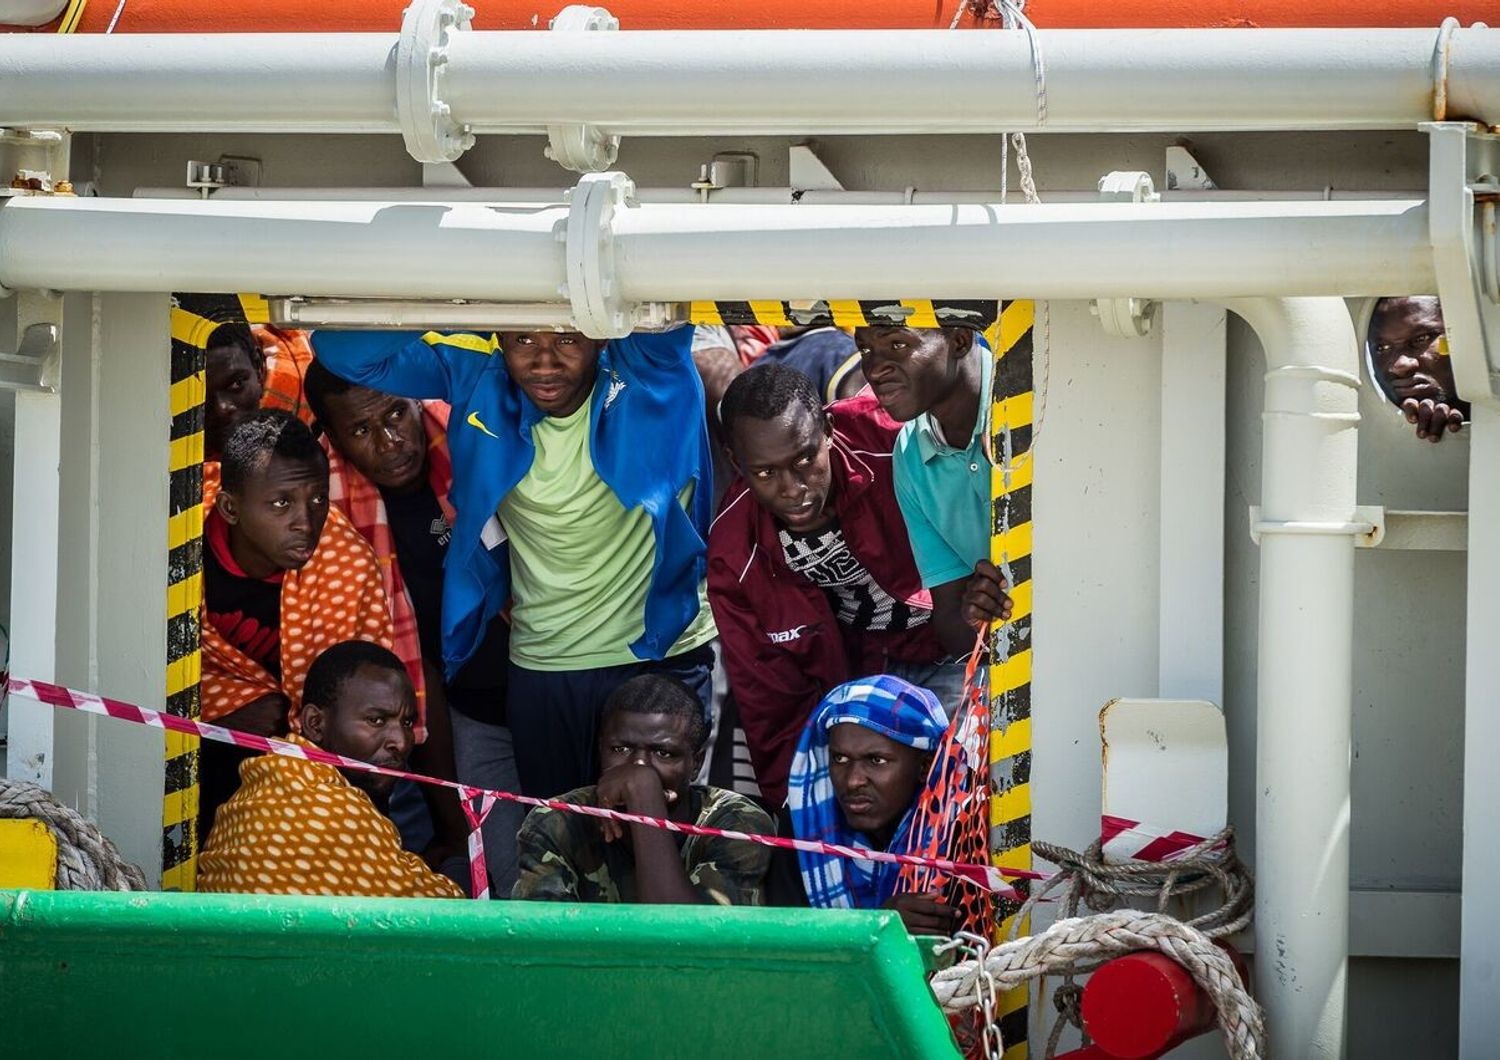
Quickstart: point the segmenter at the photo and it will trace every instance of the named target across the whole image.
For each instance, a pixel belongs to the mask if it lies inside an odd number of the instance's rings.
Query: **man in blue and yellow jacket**
[[[571,332],[505,332],[498,335],[319,331],[312,336],[316,356],[336,375],[369,388],[419,399],[442,399],[452,406],[448,438],[454,473],[451,500],[458,514],[443,573],[443,663],[450,676],[477,650],[488,621],[510,602],[512,623],[507,709],[523,791],[548,798],[595,779],[596,718],[612,689],[642,671],[663,671],[686,681],[708,708],[715,627],[706,600],[706,538],[712,512],[711,459],[703,411],[703,390],[691,356],[691,327],[658,334],[639,334],[605,343]]]

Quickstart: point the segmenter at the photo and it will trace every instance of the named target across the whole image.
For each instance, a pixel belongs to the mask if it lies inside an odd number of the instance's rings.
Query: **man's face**
[[[354,386],[342,393],[328,395],[325,399],[327,421],[322,424],[335,448],[365,476],[378,486],[398,493],[413,489],[422,482],[426,466],[427,436],[421,421],[420,406],[413,400],[386,394],[361,386]]]
[[[301,720],[303,736],[327,751],[387,768],[405,770],[414,743],[415,697],[407,675],[383,667],[361,665],[339,685],[336,704],[304,704]],[[355,785],[375,796],[388,796],[397,778],[351,770],[346,774]]]
[[[973,345],[973,333],[967,329],[919,328],[881,326],[855,329],[855,340],[859,349],[863,374],[887,413],[894,419],[905,423],[928,411],[951,390],[957,378],[960,364]]]
[[[320,461],[297,462],[271,456],[249,475],[238,494],[226,490],[219,495],[218,509],[230,526],[230,545],[236,559],[251,577],[266,577],[278,571],[301,569],[311,558],[328,516],[328,470]]]
[[[702,763],[702,751],[692,741],[693,720],[682,714],[648,714],[617,710],[606,717],[598,738],[601,773],[621,764],[643,764],[655,770],[665,791],[676,792],[678,806],[686,806],[691,782]]]
[[[550,416],[564,417],[577,410],[587,398],[594,384],[599,354],[605,343],[589,339],[577,332],[505,332],[500,335],[506,365],[511,377],[536,406]]]
[[[729,457],[744,477],[756,501],[793,532],[806,533],[826,528],[836,516],[827,502],[831,491],[830,435],[825,415],[815,415],[795,401],[775,419],[764,420],[742,415],[734,419]]]
[[[1372,321],[1369,336],[1375,369],[1397,405],[1409,399],[1451,403],[1457,397],[1450,358],[1440,352],[1439,340],[1445,331],[1437,298],[1411,297],[1384,299]]]
[[[206,351],[205,448],[208,454],[215,456],[220,453],[229,434],[240,421],[258,410],[262,399],[264,380],[264,366],[257,369],[246,352],[238,345],[212,347]]]
[[[830,778],[841,811],[850,826],[869,837],[882,836],[885,841],[913,803],[926,770],[928,753],[903,745],[862,726],[850,723],[834,725],[829,734]]]

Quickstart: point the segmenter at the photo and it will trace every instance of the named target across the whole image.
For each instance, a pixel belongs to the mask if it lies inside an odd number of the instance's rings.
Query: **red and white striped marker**
[[[1170,862],[1205,841],[1205,837],[1177,830],[1166,831],[1140,822],[1117,816],[1103,815],[1101,819],[1102,854],[1105,859],[1118,861],[1129,860]],[[1222,843],[1212,848],[1216,850],[1223,848]]]

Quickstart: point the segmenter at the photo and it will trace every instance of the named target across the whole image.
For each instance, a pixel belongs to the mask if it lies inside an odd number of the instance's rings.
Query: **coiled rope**
[[[1263,1054],[1264,1026],[1261,1011],[1245,990],[1233,961],[1207,934],[1167,914],[1134,910],[1119,911],[1059,920],[1041,933],[992,947],[983,957],[964,961],[934,974],[930,984],[943,1010],[956,1013],[976,1004],[979,997],[997,994],[1051,974],[1082,974],[1115,957],[1142,950],[1157,950],[1180,964],[1213,1001],[1231,1060],[1258,1060]]]
[[[55,886],[57,890],[143,891],[148,888],[142,869],[124,860],[115,846],[98,828],[75,811],[57,801],[49,792],[33,783],[11,780],[0,780],[0,819],[35,819],[45,824],[57,840],[58,856]]]
[[[1233,1060],[1252,1060],[1262,1055],[1263,1015],[1245,988],[1229,956],[1214,942],[1247,928],[1253,915],[1253,882],[1249,870],[1236,856],[1232,827],[1179,852],[1170,861],[1104,861],[1100,840],[1082,851],[1040,841],[1033,842],[1035,856],[1059,866],[1059,872],[1033,891],[1013,922],[1024,924],[1038,903],[1060,892],[1062,919],[1040,934],[991,947],[976,937],[964,937],[945,947],[974,955],[933,978],[933,987],[945,1009],[956,1010],[986,1003],[996,993],[1048,975],[1061,975],[1064,981],[1053,996],[1059,1014],[1049,1034],[1046,1057],[1055,1055],[1065,1025],[1083,1028],[1080,1010],[1082,988],[1074,981],[1113,958],[1136,949],[1155,949],[1179,962],[1212,999]],[[1215,889],[1223,896],[1217,908],[1185,921],[1165,913],[1170,901]],[[1153,899],[1155,911],[1116,908],[1127,899]],[[1079,916],[1082,907],[1096,912],[1094,916]]]

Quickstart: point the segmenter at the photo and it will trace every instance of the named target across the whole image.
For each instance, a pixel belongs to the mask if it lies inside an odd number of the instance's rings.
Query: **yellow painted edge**
[[[172,384],[170,390],[170,413],[174,417],[204,403],[206,395],[205,384],[205,374],[201,371],[193,374]]]
[[[162,890],[169,891],[190,892],[195,890],[197,857],[195,855],[180,865],[166,870],[162,873]]]
[[[1030,555],[1032,551],[1033,538],[1032,523],[1029,521],[1013,526],[1010,530],[992,537],[991,544],[992,555],[1014,561]]]
[[[38,890],[53,890],[56,880],[58,849],[56,838],[51,831],[42,821],[32,818],[0,819],[0,888],[24,888]]]
[[[990,759],[992,763],[1011,758],[1031,748],[1031,718],[1023,718],[1014,722],[1003,732],[991,731],[990,742]]]
[[[1034,414],[1034,394],[1030,391],[993,403],[991,424],[996,428],[1008,428],[1013,431],[1023,427],[1031,426]]]
[[[167,618],[170,620],[182,614],[197,610],[201,606],[203,595],[203,577],[201,572],[189,576],[181,581],[169,586],[167,601]]]
[[[163,829],[170,829],[189,819],[197,817],[199,807],[199,785],[192,785],[178,792],[165,792],[163,803]]]
[[[267,299],[262,295],[254,293],[240,293],[238,297],[246,322],[253,324],[266,324],[270,322],[269,304]]]
[[[757,321],[761,324],[776,327],[790,327],[794,324],[786,315],[784,303],[780,301],[751,300],[748,304]]]
[[[929,300],[903,300],[900,304],[909,311],[906,321],[906,326],[913,328],[936,328],[941,326],[935,314],[933,303]]]
[[[1027,1006],[1030,991],[1028,987],[1017,987],[1003,992],[997,1000],[997,1016],[1004,1017]]]
[[[991,826],[1006,824],[1029,816],[1032,812],[1030,786],[1028,782],[1014,786],[1006,791],[997,793],[992,797],[990,820]]]
[[[1028,684],[1031,678],[1031,649],[1027,648],[1018,652],[1002,663],[990,666],[990,690],[992,698],[1014,690]]]
[[[1026,870],[1031,868],[1033,862],[1031,845],[1029,841],[1022,845],[992,853],[991,862],[995,867]]]
[[[1034,325],[1035,304],[1030,300],[1017,300],[1007,304],[1002,311],[997,332],[996,353],[1001,356],[1013,349],[1017,343]]]
[[[1002,1055],[1002,1060],[1028,1060],[1029,1054],[1029,1042],[1024,1041],[1004,1048]],[[1018,988],[1018,992],[1029,997],[1029,990]]]
[[[174,759],[198,750],[201,742],[199,736],[168,730],[164,730],[165,750],[164,759],[169,762]]]
[[[724,322],[716,303],[709,301],[695,301],[690,303],[690,308],[689,312],[690,322],[696,325],[713,325],[722,326]]]
[[[169,472],[175,472],[202,464],[204,456],[204,434],[200,431],[188,436],[171,440],[169,444]]]
[[[1030,451],[1015,457],[1009,468],[996,464],[992,466],[992,496],[1003,496],[1032,485],[1034,464]]]
[[[170,517],[168,523],[168,550],[178,548],[192,540],[203,537],[204,509],[200,503]]]
[[[170,320],[170,333],[172,339],[200,348],[205,348],[211,334],[221,324],[181,308],[172,308]]]
[[[828,304],[833,320],[834,327],[851,328],[864,327],[866,322],[862,307],[857,300],[830,300]]]
[[[201,680],[201,651],[195,650],[178,660],[168,663],[166,679],[166,692],[168,696],[175,695],[196,684]]]
[[[1032,584],[1030,580],[1011,587],[1007,591],[1013,602],[1012,623],[1021,621],[1030,617],[1032,612]]]

